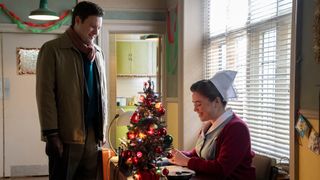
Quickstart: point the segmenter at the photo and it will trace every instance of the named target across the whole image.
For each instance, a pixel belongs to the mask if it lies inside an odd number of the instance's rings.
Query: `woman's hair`
[[[85,1],[81,1],[83,2],[79,2],[75,7],[73,11],[72,18],[72,22],[71,26],[72,28],[75,24],[75,17],[78,16],[79,16],[82,22],[87,18],[90,16],[94,16],[103,17],[104,13],[103,9],[96,4],[91,2]]]
[[[213,83],[209,80],[200,80],[191,85],[190,89],[192,92],[196,92],[202,95],[202,96],[207,97],[210,101],[210,102],[214,101],[218,96],[225,107],[227,103],[227,101],[225,101],[220,93]]]

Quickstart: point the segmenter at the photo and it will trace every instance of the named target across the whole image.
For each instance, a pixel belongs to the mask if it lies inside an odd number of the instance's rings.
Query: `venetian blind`
[[[205,63],[205,78],[211,78],[217,71],[225,69],[234,70],[238,72],[234,83],[238,96],[236,100],[229,101],[228,105],[241,117],[246,121],[249,127],[251,135],[252,147],[255,152],[273,157],[279,160],[284,157],[289,158],[289,134],[290,70],[291,24],[292,10],[292,0],[205,0],[204,11],[207,16],[205,16],[205,32],[206,36],[204,49]]]

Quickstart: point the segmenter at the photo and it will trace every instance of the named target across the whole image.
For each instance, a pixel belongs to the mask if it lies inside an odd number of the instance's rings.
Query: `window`
[[[205,19],[206,39],[204,57],[205,55],[205,78],[209,79],[219,70],[227,69],[239,71],[234,83],[238,94],[238,98],[229,102],[228,105],[240,116],[247,122],[251,133],[252,147],[255,152],[273,157],[279,160],[284,157],[289,158],[289,141],[290,79],[290,63],[292,0],[205,0],[205,13],[208,13],[209,18]]]

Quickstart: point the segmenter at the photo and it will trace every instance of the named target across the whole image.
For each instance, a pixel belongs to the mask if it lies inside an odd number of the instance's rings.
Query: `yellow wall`
[[[316,62],[314,58],[313,45],[313,40],[314,36],[313,29],[314,21],[314,14],[317,1],[311,0],[307,0],[305,1],[299,1],[298,6],[300,14],[301,21],[298,25],[301,34],[300,39],[298,38],[297,46],[298,48],[297,53],[297,57],[299,57],[300,61],[297,65],[298,69],[297,73],[299,76],[299,83],[295,89],[298,89],[300,92],[298,101],[300,110],[308,111],[313,112],[312,118],[307,115],[303,113],[313,126],[315,130],[319,133],[319,119],[318,115],[319,111],[319,102],[318,98],[319,94],[319,87],[318,87],[320,76],[320,64]],[[297,165],[299,173],[296,179],[303,180],[320,180],[320,156],[314,153],[308,149],[308,139],[304,137],[301,141],[301,144],[298,149],[298,160]]]
[[[173,138],[173,146],[177,148],[179,147],[179,136],[178,119],[178,103],[173,103],[169,102],[168,104],[167,102],[167,108],[166,106],[167,112],[166,110],[167,116],[167,128],[168,134],[170,134]]]
[[[309,138],[305,137],[301,139],[301,144],[299,148],[299,180],[319,180],[320,178],[320,155],[318,155],[308,149],[308,139]],[[319,124],[319,120],[312,120],[308,119],[311,123],[314,128],[318,131]]]

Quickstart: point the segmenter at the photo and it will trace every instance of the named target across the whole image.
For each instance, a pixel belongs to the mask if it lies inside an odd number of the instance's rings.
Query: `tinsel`
[[[60,15],[58,20],[44,23],[40,24],[36,24],[36,23],[22,21],[20,17],[18,17],[15,13],[11,11],[2,3],[0,3],[0,8],[3,12],[5,14],[11,19],[11,21],[17,25],[17,27],[23,30],[35,33],[39,33],[48,32],[59,28],[71,18],[71,10],[68,10],[64,12]]]

